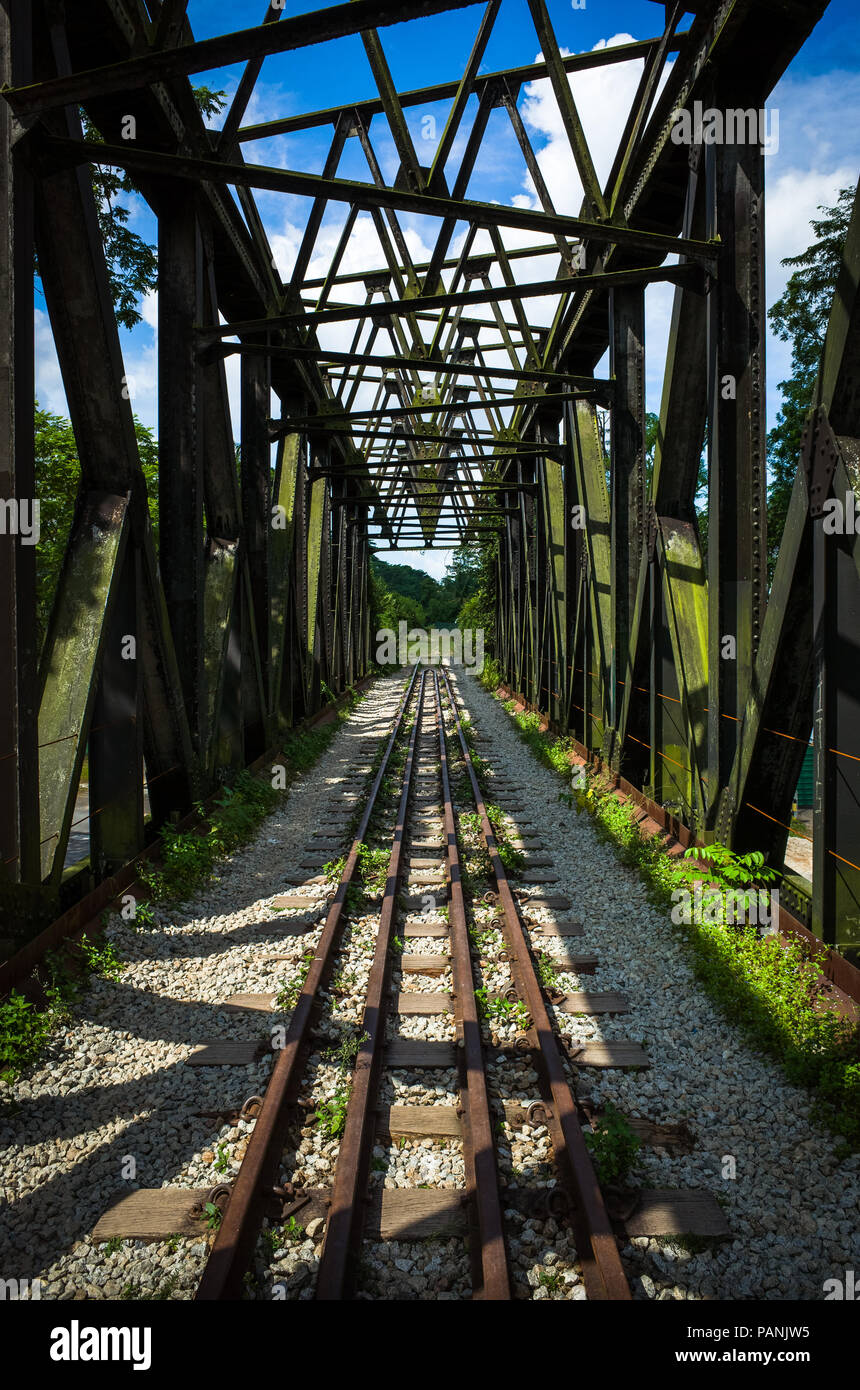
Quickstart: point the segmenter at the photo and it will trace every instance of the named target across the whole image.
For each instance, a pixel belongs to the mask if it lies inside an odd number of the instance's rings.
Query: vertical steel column
[[[270,677],[269,586],[269,545],[272,517],[272,484],[271,451],[267,422],[270,411],[270,359],[243,355],[241,361],[240,477],[243,533],[242,574],[247,586],[247,619],[242,626],[242,697],[246,761],[252,761],[274,741],[274,724],[267,719],[267,695]]]
[[[117,871],[140,851],[143,844],[143,750],[138,669],[138,618],[139,562],[134,547],[129,543],[124,555],[113,608],[103,647],[100,675],[89,742],[90,865],[98,881]]]
[[[546,480],[545,458],[535,457],[532,469],[536,489],[533,515],[534,525],[532,544],[533,583],[532,592],[532,633],[534,648],[532,701],[542,709],[547,708],[551,688],[548,659],[547,643],[549,608],[548,580],[549,576],[549,553],[547,527],[544,504]],[[535,440],[542,438],[539,429]]]
[[[708,769],[709,827],[722,838],[730,838],[735,796],[730,784],[740,721],[743,715],[760,638],[766,594],[765,548],[766,534],[764,395],[765,375],[764,229],[763,152],[757,144],[731,144],[706,146],[707,216],[709,235],[719,235],[723,248],[718,277],[709,283],[707,325],[709,437],[709,536]],[[724,91],[723,100],[731,105],[732,97]]]
[[[860,721],[860,579],[858,575],[855,536],[826,533],[821,519],[813,522],[814,578],[813,631],[815,678],[814,717],[815,774],[814,791],[812,931],[826,943],[860,952],[860,787],[860,774],[855,761],[843,753],[855,748]],[[860,501],[845,472],[843,477],[849,488],[838,499],[860,511]]]
[[[40,881],[37,705],[36,550],[10,531],[8,507],[5,528],[0,537],[0,650],[3,656],[0,672],[0,886],[4,880]],[[35,502],[34,436],[33,245],[33,184],[21,152],[14,144],[21,133],[6,102],[0,102],[0,357],[0,501]],[[6,0],[0,9],[0,80],[13,86],[32,81],[31,7],[27,0]]]
[[[567,660],[567,529],[568,514],[565,505],[564,471],[556,450],[543,458],[543,524],[546,550],[545,581],[546,595],[544,655],[547,674],[543,682],[547,687],[546,708],[551,718],[559,725],[566,719],[565,683]],[[538,436],[541,441],[559,445],[561,411],[542,412],[538,424]]]
[[[200,376],[196,347],[196,327],[203,322],[202,248],[194,192],[175,188],[159,216],[159,359],[158,368],[160,465],[159,470],[160,568],[175,647],[180,659],[180,669],[188,721],[194,748],[205,762],[207,744],[204,651],[204,569],[202,460],[198,437]]]
[[[605,744],[606,757],[613,768],[620,768],[624,730],[619,729],[624,687],[632,680],[633,626],[640,563],[644,545],[646,503],[645,449],[644,330],[644,287],[616,289],[610,295],[610,372],[616,383],[611,419],[610,465],[611,471],[611,645],[609,669],[609,727]]]

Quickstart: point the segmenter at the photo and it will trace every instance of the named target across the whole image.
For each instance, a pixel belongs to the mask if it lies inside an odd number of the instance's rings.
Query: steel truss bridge
[[[497,653],[509,685],[692,835],[783,858],[801,759],[815,730],[814,886],[811,897],[785,879],[787,899],[821,939],[849,949],[860,943],[860,541],[822,528],[824,501],[856,492],[860,457],[860,216],[851,225],[775,578],[767,594],[763,153],[757,143],[675,144],[671,130],[680,109],[758,110],[823,12],[824,0],[698,0],[654,6],[654,38],[568,57],[560,50],[544,0],[528,0],[541,61],[487,74],[482,60],[504,0],[355,0],[291,18],[272,4],[255,27],[196,41],[181,0],[1,0],[3,182],[0,186],[0,482],[3,499],[34,498],[34,246],[80,458],[80,492],[46,641],[36,648],[36,553],[7,532],[0,536],[0,888],[5,934],[25,940],[67,908],[97,909],[134,875],[127,867],[166,820],[176,821],[239,769],[269,756],[290,729],[370,668],[370,547],[441,548],[488,536],[498,540]],[[158,541],[153,536],[89,166],[127,170],[158,219]],[[265,58],[360,34],[376,87],[355,103],[253,125],[245,120]],[[385,51],[387,29],[455,10],[474,11],[474,42],[443,84],[399,93]],[[640,81],[605,184],[596,173],[568,75],[641,59]],[[548,81],[583,199],[576,217],[556,209],[520,111],[525,87]],[[654,467],[645,464],[644,291],[658,280],[675,286]],[[534,184],[534,208],[470,199],[474,169],[502,121]],[[304,227],[289,274],[282,276],[258,205],[260,192],[302,200]],[[251,161],[256,141],[323,131],[331,147],[318,174]],[[193,93],[193,76],[239,62],[245,68],[219,133],[207,129]],[[84,756],[89,755],[90,861],[64,869]],[[429,106],[446,111],[430,165],[422,161],[408,116]],[[707,447],[709,535],[705,558],[693,507],[702,448]],[[345,268],[358,228],[370,219],[380,255],[357,272]],[[330,210],[340,209],[341,229],[323,274],[311,275]],[[231,421],[225,362],[241,362],[241,421]],[[387,181],[378,154],[380,136],[395,146],[400,170]],[[361,150],[367,170],[359,181],[339,173],[347,153]],[[419,225],[432,254],[416,263],[407,229]],[[552,304],[548,328],[529,321],[533,301]],[[85,140],[81,113],[102,136]],[[608,348],[609,376],[594,376]],[[121,656],[131,634],[137,659]]]

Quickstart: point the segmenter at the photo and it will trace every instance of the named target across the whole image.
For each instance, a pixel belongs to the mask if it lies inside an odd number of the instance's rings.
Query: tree
[[[794,268],[783,294],[767,313],[777,337],[792,344],[791,377],[778,384],[784,396],[775,427],[768,433],[767,454],[769,476],[768,499],[768,570],[772,579],[799,461],[802,431],[813,400],[815,384],[854,197],[854,189],[840,189],[835,206],[819,206],[822,217],[810,223],[817,240],[799,255],[782,260],[782,266]]]

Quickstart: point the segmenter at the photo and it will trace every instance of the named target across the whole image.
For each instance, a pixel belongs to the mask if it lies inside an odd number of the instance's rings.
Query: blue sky
[[[855,0],[834,0],[768,102],[779,114],[779,149],[767,157],[767,304],[777,300],[787,279],[780,260],[803,249],[811,239],[809,222],[819,204],[834,202],[838,188],[856,183],[860,166],[860,33]],[[374,95],[376,87],[359,37],[266,59],[246,123],[337,105]],[[458,78],[484,10],[479,6],[379,31],[397,86],[402,90]],[[550,13],[562,48],[573,53],[655,34],[663,17],[662,7],[645,0],[590,0],[576,10],[568,0],[549,0]],[[641,67],[630,63],[575,75],[572,86],[599,175],[606,175]],[[576,211],[582,196],[545,82],[523,90],[520,108],[559,211]],[[496,111],[468,196],[533,206],[533,190],[505,115]],[[144,322],[122,338],[135,411],[146,424],[157,427],[155,297],[143,305]],[[481,70],[488,71],[533,62],[540,50],[525,0],[504,0]],[[329,128],[244,146],[246,159],[320,172],[332,133]],[[262,192],[257,198],[282,274],[289,272],[309,205],[301,200]],[[671,302],[669,286],[652,286],[647,293],[647,407],[658,410]],[[189,16],[197,38],[259,23],[265,0],[190,0]],[[37,391],[42,405],[65,414],[65,401],[43,302],[37,298]],[[447,109],[444,103],[406,111],[417,149],[430,163],[435,147],[431,133],[443,130]],[[771,337],[768,348],[768,416],[772,425],[779,405],[778,381],[788,372],[790,349]],[[393,177],[398,162],[382,116],[375,119],[370,133],[386,179]],[[377,255],[372,228],[361,222],[346,265],[355,269]],[[344,219],[343,205],[333,206],[321,229],[319,265],[322,269]],[[357,140],[349,140],[339,172],[346,177],[369,178]],[[404,220],[416,258],[432,241],[433,224],[425,219]],[[193,78],[232,95],[242,68],[237,66]],[[142,237],[155,241],[155,221],[139,201],[131,225]],[[448,556],[405,554],[401,559],[441,575]],[[525,279],[543,277],[555,260],[520,261]],[[327,7],[307,0],[286,0],[286,16]],[[533,300],[533,321],[545,322],[552,305]],[[230,366],[231,396],[238,409],[236,360]],[[348,329],[323,340],[339,347]],[[525,242],[505,234],[508,246]]]

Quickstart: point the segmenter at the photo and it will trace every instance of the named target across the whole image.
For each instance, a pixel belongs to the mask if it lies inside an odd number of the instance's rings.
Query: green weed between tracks
[[[685,948],[696,978],[727,1019],[740,1028],[754,1048],[778,1060],[789,1082],[807,1087],[817,1095],[819,1117],[841,1140],[840,1155],[860,1149],[860,1030],[822,1005],[819,976],[826,952],[795,939],[781,945],[776,936],[760,937],[754,925],[727,921],[724,907],[713,914],[718,920],[673,924]],[[584,786],[560,793],[560,799],[591,816],[599,838],[612,844],[622,862],[639,872],[656,907],[671,909],[674,891],[705,877],[719,886],[721,903],[726,901],[722,890],[736,891],[739,885],[767,883],[775,876],[758,852],[740,857],[720,843],[695,852],[697,863],[679,863],[666,853],[659,835],[643,838],[634,817],[634,808],[623,802],[589,768]],[[513,701],[502,702],[526,744],[540,762],[556,771],[570,787],[572,741],[541,729],[537,714],[515,711]],[[480,682],[494,695],[502,679],[499,670],[486,667]]]
[[[641,1142],[622,1113],[608,1103],[604,1114],[594,1122],[593,1132],[585,1132],[585,1142],[591,1156],[601,1186],[622,1183],[637,1165]]]
[[[285,792],[243,770],[232,786],[223,790],[207,813],[199,802],[195,809],[206,818],[206,829],[180,832],[170,825],[161,827],[161,865],[142,864],[138,875],[148,892],[151,902],[137,902],[133,920],[122,923],[136,931],[156,924],[152,903],[158,901],[181,902],[208,880],[219,861],[252,839],[261,822],[276,808]],[[117,980],[123,965],[112,944],[91,942],[85,935],[80,942],[48,955],[42,968],[45,1004],[39,1007],[14,989],[0,1005],[0,1081],[12,1083],[41,1056],[52,1034],[70,1017],[71,1005],[79,998],[91,976]],[[285,741],[276,763],[285,768],[287,789],[297,775],[313,765],[364,696],[351,689],[332,723],[296,733]]]

